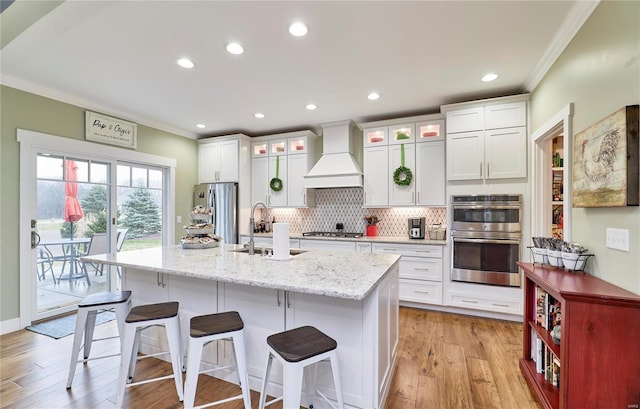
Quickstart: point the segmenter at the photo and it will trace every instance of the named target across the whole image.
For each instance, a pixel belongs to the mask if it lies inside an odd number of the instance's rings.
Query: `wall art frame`
[[[131,122],[108,116],[89,111],[85,111],[85,139],[91,141],[133,149],[137,149],[137,124]]]
[[[572,207],[613,207],[636,206],[640,205],[640,161],[640,146],[638,138],[639,122],[639,105],[632,105],[623,107],[580,132],[575,135],[573,146],[573,179],[572,184],[573,200]]]

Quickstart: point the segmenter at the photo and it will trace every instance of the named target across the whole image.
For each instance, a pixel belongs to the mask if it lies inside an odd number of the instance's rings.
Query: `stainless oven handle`
[[[453,241],[456,242],[479,243],[502,244],[520,244],[520,240],[494,239],[465,239],[453,237]]]
[[[495,204],[489,205],[469,205],[457,204],[453,204],[452,206],[454,210],[457,209],[519,209],[522,207],[519,205],[499,205]]]

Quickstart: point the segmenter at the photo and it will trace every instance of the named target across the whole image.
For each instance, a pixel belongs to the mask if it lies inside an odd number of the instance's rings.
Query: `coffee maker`
[[[418,218],[408,218],[408,225],[409,237],[413,239],[425,239],[425,217],[420,217]]]

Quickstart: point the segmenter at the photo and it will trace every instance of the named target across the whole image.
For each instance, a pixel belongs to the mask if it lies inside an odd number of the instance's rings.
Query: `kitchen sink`
[[[273,250],[272,248],[265,248],[256,246],[254,249],[254,254],[261,255],[264,249],[265,253],[272,254]],[[293,256],[301,254],[305,252],[306,252],[306,250],[294,249],[289,249],[289,253]],[[230,252],[234,252],[242,254],[248,254],[250,249],[246,248],[242,248],[240,249],[230,250]]]

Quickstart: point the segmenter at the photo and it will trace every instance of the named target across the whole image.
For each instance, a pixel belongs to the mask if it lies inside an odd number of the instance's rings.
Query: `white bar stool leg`
[[[266,398],[267,396],[266,391],[269,377],[273,360],[273,356],[270,351],[268,353],[267,362],[265,368],[262,385],[260,393],[259,409],[264,409],[266,405]]]
[[[344,404],[342,391],[341,386],[341,381],[339,367],[337,352],[338,351],[334,350],[330,354],[329,358],[334,381],[334,385],[336,392],[337,398],[338,408],[344,409]]]
[[[300,406],[302,387],[302,369],[305,367],[298,364],[288,363],[283,366],[283,408],[299,408]]]
[[[203,339],[190,337],[188,343],[187,367],[184,396],[184,409],[190,409],[194,407],[195,397],[199,375],[202,352],[204,345]]]
[[[123,399],[127,382],[129,378],[129,369],[134,348],[134,343],[136,339],[137,329],[135,325],[125,325],[124,338],[122,344],[122,351],[116,400],[116,408],[122,408]]]
[[[89,359],[92,344],[95,327],[95,325],[97,314],[97,310],[93,310],[88,312],[86,319],[84,335],[84,344],[83,353],[84,363],[87,363],[88,357]]]
[[[245,408],[251,408],[250,391],[246,359],[246,353],[244,332],[241,331],[234,334],[232,338],[233,340],[233,346],[236,363],[237,371],[242,392]]]
[[[66,387],[67,389],[71,388],[72,382],[74,377],[81,345],[83,339],[83,335],[87,319],[88,311],[87,309],[79,309],[77,313],[76,324],[74,339],[70,361],[70,365],[67,383]]]
[[[165,325],[172,365],[173,367],[174,379],[180,402],[184,400],[184,395],[182,373],[182,362],[181,357],[182,353],[181,342],[180,327],[178,318],[176,315],[175,319],[169,319]]]

